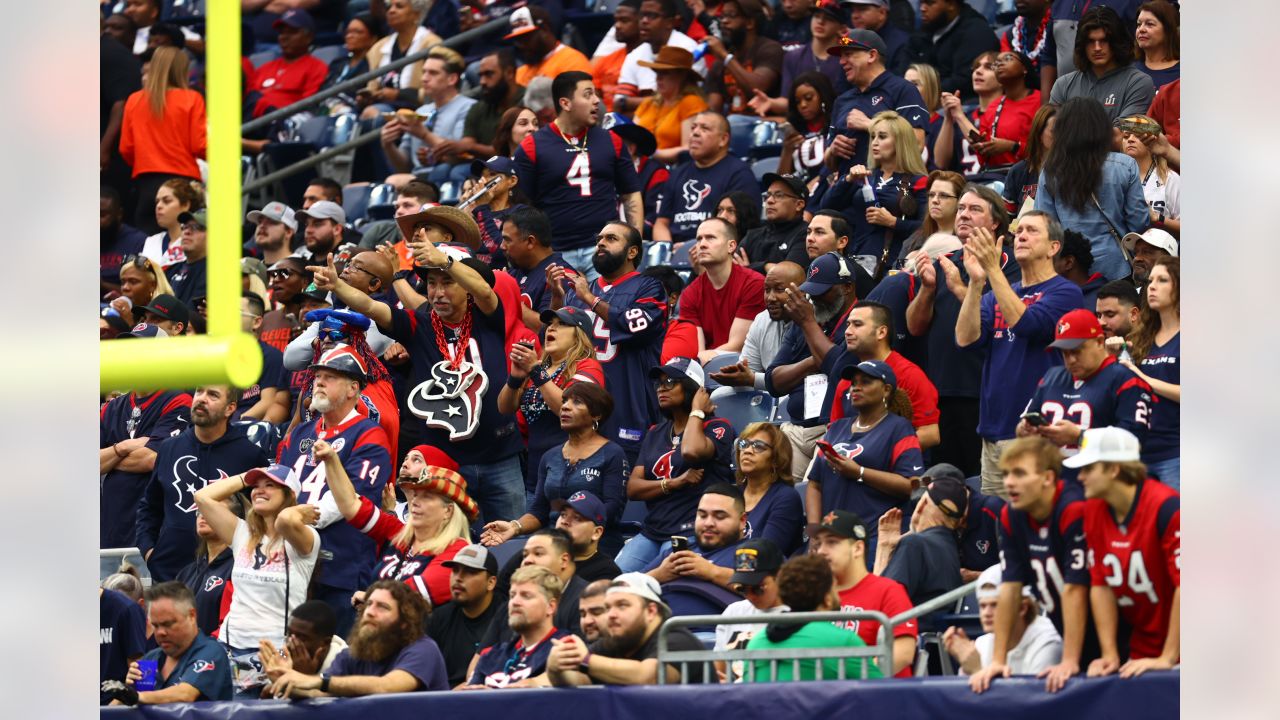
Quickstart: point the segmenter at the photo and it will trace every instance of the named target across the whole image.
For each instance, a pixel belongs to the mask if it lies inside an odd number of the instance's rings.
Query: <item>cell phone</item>
[[[681,536],[671,536],[671,543],[672,553],[689,550],[689,541],[687,537]]]
[[[1033,412],[1024,413],[1021,417],[1030,427],[1043,427],[1049,424],[1048,423],[1039,412]]]
[[[968,136],[969,143],[973,143],[975,144],[985,142],[986,140],[985,136],[975,128],[974,128],[969,131]]]
[[[515,343],[528,348],[532,350],[535,348],[535,342],[528,340],[522,340]]]
[[[824,453],[833,455],[838,454],[833,445],[826,441],[820,439],[816,441],[816,447],[820,449]]]

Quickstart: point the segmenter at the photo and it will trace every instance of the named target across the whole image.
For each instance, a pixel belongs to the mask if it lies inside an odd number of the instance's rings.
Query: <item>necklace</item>
[[[856,418],[852,424],[852,429],[856,431],[863,432],[868,431],[876,426],[887,417],[887,412],[874,421],[866,425],[862,424],[859,419]]]
[[[1033,42],[1029,48],[1026,37],[1026,18],[1020,16],[1016,18],[1010,32],[1011,36],[1011,45],[1029,58],[1037,65],[1039,56],[1044,47],[1046,40],[1046,31],[1051,21],[1050,12],[1047,8]]]
[[[436,312],[431,313],[432,326],[437,346],[442,356],[451,369],[458,370],[466,355],[471,337],[472,319],[471,305],[472,301],[469,297],[467,311],[459,327],[456,344],[457,350],[456,354],[451,350],[447,341],[443,321]]]

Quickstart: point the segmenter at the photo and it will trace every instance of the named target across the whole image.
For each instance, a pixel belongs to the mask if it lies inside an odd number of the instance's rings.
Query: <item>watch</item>
[[[695,410],[692,410],[688,413],[688,417],[693,418],[697,418],[705,421],[706,417],[705,413],[701,410]]]
[[[320,692],[328,692],[329,690],[331,677],[327,674],[321,675],[321,680],[319,688]]]

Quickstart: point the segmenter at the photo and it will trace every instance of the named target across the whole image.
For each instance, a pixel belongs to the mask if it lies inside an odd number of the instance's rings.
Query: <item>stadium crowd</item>
[[[771,624],[769,616],[790,611],[879,611],[892,618],[974,581],[981,637],[925,614],[892,627],[889,668],[873,657],[803,663],[794,679],[902,676],[940,671],[928,635],[979,693],[1007,675],[1038,675],[1054,693],[1075,676],[1136,675],[1178,666],[1180,559],[1179,11],[1167,0],[839,0],[347,1],[244,1],[244,120],[261,117],[373,70],[373,78],[243,138],[248,164],[281,151],[301,123],[341,115],[378,138],[355,150],[341,180],[312,174],[244,215],[241,326],[262,347],[263,373],[253,386],[111,392],[100,410],[101,548],[138,548],[145,565],[106,578],[101,587],[101,702],[133,704],[551,686],[680,682],[677,667],[658,665],[657,629],[672,615],[716,613],[760,621],[668,634],[671,650],[861,647],[880,642],[878,622]],[[100,332],[103,343],[205,332],[207,239],[203,11],[200,0],[102,2]],[[747,661],[688,668],[692,683],[768,680],[767,663]],[[497,19],[503,29],[448,48],[439,42]],[[424,60],[375,72],[430,47]]]

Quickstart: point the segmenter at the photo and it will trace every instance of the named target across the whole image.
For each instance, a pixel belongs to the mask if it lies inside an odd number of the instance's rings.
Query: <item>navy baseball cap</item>
[[[696,360],[682,357],[676,357],[670,359],[667,363],[650,369],[649,376],[652,381],[662,375],[675,378],[686,378],[693,381],[699,387],[705,387],[705,374],[702,367]]]
[[[474,177],[480,177],[485,168],[493,172],[505,175],[513,175],[515,170],[513,161],[507,157],[495,155],[486,160],[474,160],[471,165],[471,175]]]
[[[822,295],[838,284],[853,285],[856,281],[856,276],[852,267],[852,261],[838,253],[833,251],[824,254],[814,259],[810,264],[805,282],[799,286],[799,290],[811,296]]]
[[[540,320],[545,324],[549,324],[552,319],[557,319],[563,324],[579,328],[590,337],[592,333],[593,320],[586,312],[578,308],[566,306],[558,310],[546,309],[540,315]]]
[[[926,493],[934,504],[945,515],[953,519],[961,519],[967,515],[968,507],[968,491],[963,481],[950,477],[945,476],[936,478],[927,486]]]
[[[887,54],[886,44],[879,34],[871,30],[854,28],[845,35],[840,37],[835,45],[828,49],[828,53],[837,53],[876,50],[883,59]]]
[[[794,175],[788,174],[784,175],[776,173],[766,173],[762,178],[762,186],[766,191],[773,183],[780,182],[787,186],[794,195],[803,200],[807,200],[809,192],[806,186],[802,180]]]
[[[838,22],[843,25],[849,25],[849,20],[848,13],[843,9],[842,4],[835,0],[818,0],[813,7],[813,14],[822,14],[833,20]],[[864,0],[868,2],[871,0]]]
[[[150,303],[139,308],[141,310],[158,316],[166,320],[187,324],[190,320],[190,312],[188,306],[171,294],[160,294],[153,297]]]
[[[300,9],[293,9],[286,12],[272,23],[272,28],[278,32],[284,25],[314,33],[314,22],[311,16],[307,11]]]
[[[569,507],[598,526],[604,526],[607,521],[607,512],[604,503],[595,495],[587,491],[576,491],[567,499],[556,499],[551,503],[553,508],[561,512],[565,506]]]
[[[168,333],[158,326],[152,325],[145,323],[139,323],[128,332],[120,335],[118,337],[152,338],[153,337],[168,337]]]
[[[840,374],[843,379],[852,379],[855,375],[860,373],[882,381],[894,388],[897,387],[896,375],[890,366],[882,360],[866,360],[852,366],[845,367]]]
[[[442,562],[442,566],[450,568],[463,567],[474,569],[483,570],[490,575],[498,575],[499,571],[497,559],[489,549],[479,544],[470,544],[458,550],[452,559]]]
[[[777,574],[784,561],[783,555],[774,542],[767,538],[744,541],[736,549],[734,555],[734,572],[729,580],[729,585],[745,585],[750,586],[759,585],[766,578]]]

